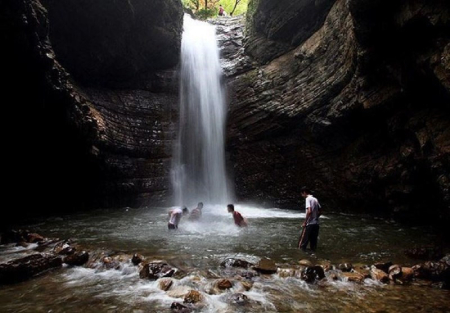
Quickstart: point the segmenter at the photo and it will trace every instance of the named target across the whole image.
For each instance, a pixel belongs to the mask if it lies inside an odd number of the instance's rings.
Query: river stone
[[[335,268],[331,263],[330,261],[321,261],[319,265],[323,268],[325,272],[327,272],[335,269]]]
[[[142,255],[135,253],[132,258],[131,260],[134,265],[138,265],[140,263],[144,260],[144,257]]]
[[[261,259],[258,263],[254,268],[257,271],[264,274],[273,274],[277,272],[277,267],[274,261],[273,261],[269,259]]]
[[[450,254],[447,254],[447,255],[443,257],[440,261],[442,263],[448,264],[446,265],[450,267]]]
[[[249,298],[245,295],[241,293],[234,293],[228,297],[227,302],[231,304],[244,305],[248,304],[249,302]]]
[[[393,263],[389,261],[390,262],[381,263],[383,262],[379,263],[375,263],[373,266],[378,269],[384,271],[382,272],[388,273],[389,271],[389,267],[393,265]]]
[[[102,258],[102,260],[103,266],[107,269],[118,269],[121,267],[121,263],[117,260],[115,258],[108,256],[106,256]]]
[[[203,299],[203,297],[199,291],[194,290],[190,290],[184,297],[184,303],[197,303],[202,301]]]
[[[342,271],[343,272],[348,272],[352,271],[353,267],[354,266],[350,263],[343,263],[338,265],[338,269]]]
[[[66,242],[61,242],[57,244],[56,244],[54,248],[53,247],[53,252],[60,255],[66,255],[73,254],[76,250],[76,249],[72,247]]]
[[[313,265],[311,261],[306,259],[303,259],[299,261],[299,264],[306,267],[311,266]]]
[[[53,268],[61,267],[62,263],[61,258],[50,254],[40,253],[42,254],[35,254],[22,258],[8,262],[9,263],[0,264],[0,284],[5,284],[14,283],[26,280],[47,270]]]
[[[169,290],[173,283],[172,279],[168,278],[162,278],[158,280],[158,285],[160,289],[165,291]]]
[[[220,289],[223,290],[232,288],[232,283],[227,279],[222,279],[218,281],[217,281],[215,285]]]
[[[180,303],[174,302],[173,302],[170,307],[173,312],[180,313],[189,313],[193,310],[184,305]]]
[[[302,271],[301,275],[301,279],[309,283],[313,283],[316,279],[319,280],[323,279],[325,276],[323,268],[320,266],[310,266],[312,267],[308,267]]]
[[[253,282],[246,281],[242,281],[240,282],[243,287],[246,291],[249,291],[253,286]]]
[[[296,274],[296,270],[292,268],[279,268],[278,271],[278,276],[281,278],[294,277]]]
[[[223,261],[220,265],[223,267],[239,267],[246,268],[252,265],[253,264],[244,260],[231,258],[227,258],[227,259]]]
[[[27,241],[30,243],[35,243],[44,241],[44,237],[36,233],[28,233],[27,236]]]
[[[66,255],[68,256],[64,257],[63,262],[69,265],[76,266],[80,266],[88,262],[89,258],[89,253],[85,251],[80,251],[82,252],[76,252],[70,255]]]
[[[183,298],[189,293],[190,289],[190,288],[186,286],[181,285],[179,286],[175,286],[169,290],[167,291],[167,295],[174,298]]]
[[[342,280],[347,281],[361,283],[364,281],[365,277],[361,273],[355,272],[343,272],[339,275],[345,279]]]
[[[402,273],[402,269],[400,265],[395,264],[391,266],[390,266],[388,271],[389,279],[395,282],[396,280],[397,279],[401,277]]]
[[[159,278],[166,277],[172,277],[176,270],[166,263],[162,261],[152,261],[154,262],[147,263],[143,265],[141,270],[139,274],[140,278],[146,278],[151,280],[155,280]]]
[[[388,274],[383,271],[379,269],[374,266],[372,266],[371,269],[371,279],[385,283],[387,283],[389,280]]]

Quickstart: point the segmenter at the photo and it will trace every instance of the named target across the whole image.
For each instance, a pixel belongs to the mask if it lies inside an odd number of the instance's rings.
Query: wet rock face
[[[259,61],[265,63],[287,52],[297,46],[305,40],[321,27],[327,14],[335,0],[302,0],[296,1],[282,0],[278,1],[268,0],[252,0],[249,5],[249,10],[247,16],[247,29],[248,39],[246,43],[246,52]]]
[[[168,68],[176,66],[179,60],[182,20],[183,14],[180,1],[174,0],[160,0],[152,1],[138,0],[102,1],[76,0],[42,0],[43,5],[48,9],[50,25],[50,38],[59,61],[81,82],[97,85],[103,85],[110,82],[119,82],[123,80],[128,80],[139,73]]]
[[[12,212],[15,218],[21,218],[26,213],[37,215],[46,212],[61,212],[62,202],[65,210],[104,206],[137,206],[150,203],[162,203],[168,197],[171,150],[178,105],[178,81],[175,67],[179,60],[181,35],[182,9],[179,1],[85,1],[55,1],[20,0],[2,2],[2,11],[5,15],[0,22],[0,31],[7,47],[5,74],[10,78],[4,87],[6,99],[15,99],[7,109],[7,116],[21,116],[21,133],[27,133],[27,144],[21,144],[22,135],[12,134],[6,144],[11,147],[10,162],[18,171],[5,178],[9,181],[8,200],[13,202],[25,198],[24,209]],[[25,174],[28,178],[27,197],[23,197],[24,190],[19,182]],[[28,157],[33,150],[33,163]],[[0,224],[8,224],[9,220],[3,219]]]
[[[304,206],[299,192],[302,185],[309,186],[317,197],[330,208],[382,213],[405,219],[421,218],[420,212],[426,207],[433,207],[434,217],[430,222],[448,221],[450,202],[450,135],[449,40],[449,4],[444,1],[416,1],[404,4],[386,6],[377,1],[346,1],[337,0],[329,10],[322,11],[325,18],[319,27],[311,31],[310,36],[293,44],[288,52],[271,61],[230,79],[228,85],[232,92],[229,115],[227,148],[234,171],[237,194],[240,200],[249,200],[264,204],[291,208]],[[254,19],[269,18],[276,14],[268,7],[264,8],[263,3],[269,3],[289,15],[290,6],[279,6],[277,1],[256,1]],[[296,24],[298,30],[308,28],[305,20]],[[263,35],[258,47],[271,43]],[[254,20],[250,26],[250,44],[253,37]],[[289,32],[294,39],[296,30]]]

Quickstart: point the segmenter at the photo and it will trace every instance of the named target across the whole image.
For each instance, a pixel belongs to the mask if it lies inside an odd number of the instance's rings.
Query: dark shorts
[[[174,230],[178,228],[177,225],[176,225],[169,223],[168,224],[168,229],[173,229]]]

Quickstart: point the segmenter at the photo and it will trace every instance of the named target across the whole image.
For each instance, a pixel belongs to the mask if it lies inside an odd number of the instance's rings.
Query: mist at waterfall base
[[[233,201],[225,165],[225,132],[226,114],[225,91],[222,81],[222,71],[219,58],[219,51],[214,26],[202,21],[193,20],[189,15],[185,15],[181,51],[180,90],[180,114],[178,139],[174,149],[174,156],[172,168],[172,183],[174,191],[176,205],[191,206],[200,202],[216,204],[225,204]]]

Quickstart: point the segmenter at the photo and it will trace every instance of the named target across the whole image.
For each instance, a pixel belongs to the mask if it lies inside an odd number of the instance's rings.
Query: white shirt
[[[169,223],[177,226],[178,225],[181,218],[182,212],[183,211],[179,208],[177,208],[172,210],[171,209],[171,214],[170,218]]]
[[[311,212],[308,222],[307,220],[307,225],[319,224],[319,220],[318,211],[320,207],[320,205],[317,199],[311,195],[308,195],[308,196],[305,201],[305,206],[306,210],[309,208],[311,208]]]

